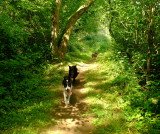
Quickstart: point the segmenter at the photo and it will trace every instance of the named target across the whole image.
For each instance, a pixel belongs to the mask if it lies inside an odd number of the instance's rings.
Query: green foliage
[[[50,34],[51,20],[50,22],[52,6],[51,0],[44,3],[43,1],[34,1],[32,2],[27,0],[25,1],[5,1],[1,3],[2,6],[0,7],[1,11],[0,18],[0,30],[1,34],[0,41],[1,44],[0,51],[1,52],[0,57],[2,59],[8,58],[12,58],[12,55],[21,54],[25,54],[29,52],[40,52],[47,59],[50,54],[49,49]]]
[[[75,13],[80,6],[81,5],[85,2],[87,1],[85,0],[75,0],[74,2],[71,0],[64,0],[66,1],[62,1],[62,8],[61,6],[60,16],[61,20],[64,20],[60,22],[60,32],[63,32],[63,29],[66,27],[68,19]]]
[[[114,54],[111,50],[110,52],[100,54],[95,65],[97,70],[92,70],[88,72],[87,79],[87,83],[85,88],[88,88],[88,99],[93,116],[96,117],[94,124],[96,128],[94,133],[114,133],[127,134],[131,133],[135,134],[144,133],[152,133],[159,134],[159,109],[159,93],[157,88],[159,85],[158,81],[151,81],[147,84],[149,89],[145,90],[139,85],[138,80],[137,74],[132,71],[134,68],[129,62],[128,58],[122,57],[119,53]]]
[[[31,132],[35,134],[39,132],[45,126],[50,125],[55,123],[50,117],[50,113],[52,109],[57,103],[59,101],[57,97],[61,91],[54,87],[60,85],[64,72],[62,71],[63,67],[59,67],[59,64],[55,65],[42,65],[46,68],[43,68],[41,63],[38,64],[35,59],[37,59],[39,55],[32,55],[33,60],[28,56],[21,56],[17,57],[17,56],[13,59],[7,60],[0,62],[1,71],[0,72],[0,97],[1,95],[0,104],[1,109],[0,112],[0,125],[1,133],[5,132],[16,133],[20,133],[22,132],[27,133],[31,133]]]
[[[93,52],[98,52],[99,54],[96,62],[97,70],[93,70],[87,74],[87,82],[85,86],[89,89],[88,93],[88,97],[91,101],[90,105],[92,114],[98,118],[94,122],[96,128],[95,133],[104,134],[108,133],[112,134],[117,133],[121,134],[128,133],[149,133],[158,134],[160,125],[159,119],[160,107],[160,91],[159,93],[160,84],[159,80],[160,54],[159,39],[160,41],[159,25],[160,19],[159,14],[160,9],[158,0],[139,0],[133,1],[125,0],[97,0],[94,4],[76,23],[71,36],[65,59],[65,62],[74,62],[89,61]],[[59,85],[64,73],[64,67],[61,63],[52,65],[45,66],[47,70],[44,77],[44,62],[51,59],[57,62],[62,62],[61,60],[55,59],[51,55],[49,44],[51,40],[51,27],[52,23],[51,18],[54,7],[55,1],[51,0],[6,0],[0,2],[0,55],[0,108],[0,129],[4,130],[17,128],[16,133],[40,133],[35,128],[53,124],[48,114],[51,107],[55,107],[57,96],[55,95],[58,91],[53,91],[55,85]],[[69,18],[86,0],[63,0],[62,4],[60,20],[60,35],[63,31]],[[151,71],[149,75],[150,80],[146,82],[146,68],[148,53],[148,48],[151,44]],[[149,42],[150,33],[152,36],[152,42]],[[111,40],[110,34],[114,38]],[[101,92],[98,95],[96,91]]]
[[[122,59],[111,59],[116,56],[111,51],[107,51],[107,52],[99,54],[99,55],[96,62],[88,73],[87,76],[87,82],[84,87],[88,89],[87,99],[89,102],[91,113],[95,118],[94,124],[96,128],[94,132],[96,134],[117,134],[115,133],[123,134],[136,133],[138,134],[138,131],[136,130],[134,125],[130,127],[130,123],[127,121],[128,117],[126,116],[127,112],[128,111],[124,111],[124,109],[127,105],[128,104],[128,100],[124,98],[125,94],[127,97],[127,92],[129,91],[131,87],[133,87],[137,85],[136,77],[131,71],[130,66],[126,60],[122,62]],[[125,66],[129,66],[126,69]]]
[[[101,24],[105,22],[104,11],[104,7],[106,2],[102,0],[99,1],[96,1],[83,15],[76,23],[72,32],[67,50],[67,53],[76,53],[74,54],[80,53],[81,56],[83,52],[84,53],[91,56],[93,52],[104,52],[108,49],[110,42],[111,44],[110,40],[109,35],[105,35],[108,34],[108,30],[105,26],[105,24]],[[83,2],[81,1],[82,2],[77,3],[75,7]],[[68,5],[72,5],[74,3],[70,4],[68,2]]]
[[[1,1],[0,11],[1,9],[0,20],[0,34],[1,32],[0,41],[0,69],[0,105],[1,109],[0,110],[0,128],[1,130],[14,128],[20,126],[26,126],[32,122],[37,122],[37,120],[41,120],[40,115],[36,117],[38,110],[44,112],[43,108],[45,108],[45,106],[39,103],[50,93],[42,86],[43,80],[43,70],[44,62],[51,58],[51,54],[49,46],[51,34],[51,18],[52,10],[54,2],[50,0],[46,1],[40,0],[42,1],[33,0],[35,1],[24,0],[16,1],[18,0],[9,1],[11,0]],[[35,106],[35,108],[29,108]]]
[[[113,46],[113,50],[116,55],[117,56],[113,55],[112,59],[120,59],[124,66],[126,71],[129,64],[125,62],[128,61],[131,63],[132,67],[130,71],[134,72],[140,85],[131,87],[130,90],[126,90],[125,101],[129,101],[129,106],[125,109],[131,114],[127,115],[132,118],[130,121],[136,120],[137,129],[142,133],[158,133],[159,121],[159,93],[159,70],[157,69],[159,65],[159,49],[157,41],[159,38],[160,33],[159,33],[158,19],[159,21],[159,4],[156,0],[150,1],[149,0],[143,1],[142,0],[136,1],[130,1],[126,0],[126,1],[119,0],[117,1],[108,1],[107,13],[106,14],[109,21],[108,27],[112,37],[113,37],[115,42]],[[123,83],[128,80],[123,76],[120,75],[117,79],[113,80],[113,84],[117,83],[118,84]],[[147,65],[149,62],[149,55],[151,58],[151,65]],[[149,75],[149,81],[147,81],[146,76]],[[150,66],[150,73],[148,74],[148,68]]]
[[[159,28],[157,27],[158,23],[157,19],[159,19],[158,15],[159,7],[157,1],[153,0],[152,2],[147,0],[148,1],[140,1],[142,0],[131,2],[133,1],[122,1],[120,0],[116,1],[110,1],[109,6],[111,8],[108,8],[107,17],[110,21],[109,28],[112,36],[115,40],[117,44],[115,44],[114,49],[121,53],[123,56],[127,56],[132,64],[133,62],[137,73],[145,74],[147,61],[148,53],[148,46],[150,45],[151,50],[151,54],[155,56],[155,57],[159,57],[157,40],[159,40]],[[149,41],[150,36],[154,36],[154,39],[152,43],[150,42]],[[154,63],[155,59],[154,57],[151,57],[152,61],[152,65]],[[156,66],[150,66],[153,70],[157,68]],[[153,22],[150,27],[150,21],[154,21]],[[116,11],[116,15],[112,13]],[[149,34],[149,31],[152,31],[151,34]],[[153,44],[155,44],[155,48]]]
[[[7,119],[10,113],[10,112],[17,111],[17,109],[20,109],[26,107],[26,105],[30,105],[34,103],[35,101],[39,101],[39,98],[43,98],[43,96],[45,96],[47,92],[40,85],[42,81],[41,77],[43,70],[39,68],[38,67],[38,63],[36,66],[36,62],[30,59],[29,57],[21,56],[17,57],[17,55],[15,59],[9,59],[4,61],[4,60],[0,62],[0,69],[1,67],[0,74],[0,97],[1,95],[0,105],[1,107],[0,114],[2,118],[1,125],[1,129],[5,129],[9,127],[13,124],[13,126],[14,126],[13,122],[7,122]],[[7,124],[6,124],[2,121],[6,120]]]

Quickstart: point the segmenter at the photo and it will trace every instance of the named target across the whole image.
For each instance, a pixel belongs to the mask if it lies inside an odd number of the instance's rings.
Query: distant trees
[[[143,133],[158,133],[159,129],[159,124],[160,102],[160,90],[159,92],[160,84],[160,72],[159,68],[160,64],[160,24],[159,26],[160,18],[160,2],[156,0],[105,0],[109,3],[106,9],[106,17],[109,22],[108,26],[111,35],[115,41],[114,46],[114,50],[116,55],[121,54],[120,58],[124,57],[123,58],[127,68],[131,67],[131,71],[132,71],[136,74],[138,82],[140,86],[134,88],[130,87],[126,94],[127,94],[130,104],[126,107],[130,108],[128,110],[132,109],[136,110],[133,113],[139,114],[143,117],[139,120],[138,116],[137,123],[142,129],[137,129]],[[145,132],[143,128],[147,128]],[[129,62],[126,62],[127,59]],[[127,64],[130,63],[131,65]]]
[[[108,9],[107,14],[110,21],[109,25],[109,29],[112,36],[119,45],[117,45],[117,50],[121,52],[124,56],[124,53],[129,59],[131,63],[134,63],[135,69],[136,72],[145,74],[146,78],[146,82],[151,81],[150,77],[152,73],[156,75],[157,69],[160,64],[157,60],[160,56],[159,51],[159,44],[158,40],[160,40],[160,33],[159,31],[160,27],[159,23],[160,19],[159,14],[160,16],[160,3],[156,0],[140,0],[132,1],[128,0],[124,1],[120,0],[116,1],[111,0],[107,0],[108,2]]]

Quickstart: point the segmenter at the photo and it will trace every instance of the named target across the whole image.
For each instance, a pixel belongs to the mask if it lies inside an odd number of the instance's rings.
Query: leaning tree
[[[52,54],[60,59],[64,58],[68,44],[71,32],[72,32],[74,26],[77,21],[87,10],[96,0],[91,0],[81,5],[68,19],[65,23],[66,23],[65,27],[63,28],[64,29],[60,28],[60,23],[64,20],[61,20],[61,13],[60,15],[62,8],[63,0],[55,0],[55,6],[52,18],[52,30],[51,37],[52,39],[50,45],[52,53]]]

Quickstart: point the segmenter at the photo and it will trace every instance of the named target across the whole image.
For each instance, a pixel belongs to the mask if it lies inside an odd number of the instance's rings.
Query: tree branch
[[[71,32],[72,31],[74,26],[77,21],[87,10],[96,0],[90,0],[90,1],[81,6],[68,20],[68,22],[65,29],[63,34],[61,40],[59,47],[59,57],[62,58],[64,57],[67,47]]]

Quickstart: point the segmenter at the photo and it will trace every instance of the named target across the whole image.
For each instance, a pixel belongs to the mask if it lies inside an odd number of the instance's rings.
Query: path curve
[[[55,119],[56,117],[57,125],[49,127],[46,131],[41,133],[42,134],[91,134],[94,127],[92,124],[93,118],[94,117],[89,116],[87,114],[89,113],[88,109],[89,109],[87,104],[85,101],[86,94],[84,86],[86,82],[85,77],[85,73],[88,71],[90,64],[80,64],[80,62],[77,66],[79,71],[79,75],[77,76],[76,81],[73,87],[73,93],[71,97],[71,105],[69,106],[65,106],[63,99],[63,94],[62,97],[62,102],[59,106],[58,108],[54,109],[52,115]]]

